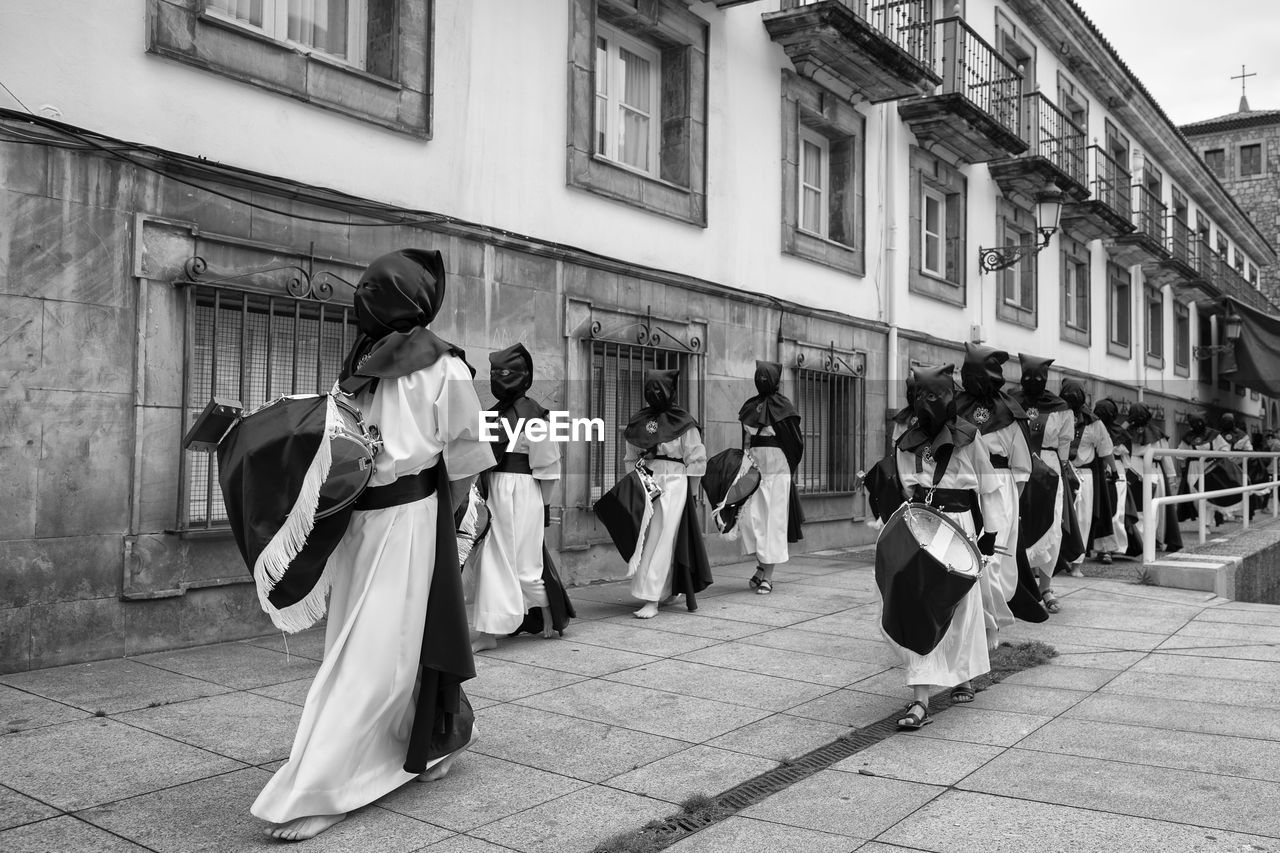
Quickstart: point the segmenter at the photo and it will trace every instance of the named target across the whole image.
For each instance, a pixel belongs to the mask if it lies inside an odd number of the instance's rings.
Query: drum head
[[[350,434],[341,432],[331,437],[332,460],[329,475],[321,486],[316,518],[323,518],[344,508],[355,500],[368,484],[374,472],[373,457],[367,444]]]
[[[954,574],[976,578],[981,568],[981,555],[967,533],[954,521],[941,512],[923,504],[908,504],[902,508],[902,518],[921,548]]]

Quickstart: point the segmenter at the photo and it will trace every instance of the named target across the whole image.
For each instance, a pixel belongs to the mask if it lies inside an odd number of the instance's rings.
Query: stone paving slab
[[[45,698],[5,685],[0,685],[0,734],[10,733],[83,718],[89,715],[87,711]]]
[[[92,718],[7,735],[0,739],[0,762],[5,786],[65,811],[71,811],[244,767],[242,763],[108,719]]]
[[[949,708],[946,713],[936,715],[933,723],[918,731],[910,733],[911,738],[917,736],[1007,747],[1014,745],[1053,718],[1048,716],[980,709],[969,705]]]
[[[834,691],[815,699],[788,709],[789,714],[851,727],[862,727],[882,719],[906,703],[899,697],[889,697],[848,689]]]
[[[459,761],[449,775],[448,784],[432,783],[408,784],[379,801],[379,807],[458,832],[463,832],[558,798],[588,786],[588,782],[481,754],[473,754]]]
[[[0,832],[0,849],[10,853],[53,853],[63,851],[91,851],[103,853],[145,853],[147,849],[75,818],[66,815]]]
[[[6,787],[0,786],[0,830],[59,815],[59,810],[38,801]]]
[[[770,630],[770,626],[757,623],[710,617],[700,611],[693,613],[677,609],[660,612],[658,616],[652,619],[642,620],[634,618],[629,610],[625,615],[611,618],[607,622],[618,622],[644,630],[671,632],[718,640],[727,640],[738,639]]]
[[[658,630],[648,630],[638,626],[639,620],[632,618],[629,623],[610,620],[602,620],[572,625],[570,629],[572,640],[576,642],[607,647],[627,651],[637,651],[660,657],[674,657],[718,644],[721,640],[662,630],[662,624],[655,626]]]
[[[1225,706],[1220,702],[1199,702],[1163,697],[1095,693],[1067,711],[1061,719],[1072,718],[1144,725],[1170,731],[1198,732],[1243,738],[1280,741],[1280,709],[1267,706],[1255,706],[1244,712],[1238,708]]]
[[[1018,748],[1010,749],[958,784],[961,789],[1075,807],[1280,838],[1280,813],[1274,806],[1280,799],[1280,784],[1273,782],[1041,752],[1030,752]]]
[[[208,681],[238,690],[260,687],[305,678],[313,678],[319,668],[319,662],[310,658],[237,642],[226,647],[201,647],[137,656],[133,660],[173,672]]]
[[[517,663],[497,657],[491,651],[474,656],[477,677],[465,683],[464,688],[468,696],[482,697],[498,701],[510,701],[583,681],[585,676],[565,673],[545,666]]]
[[[943,786],[952,786],[1003,752],[1001,747],[978,744],[962,743],[930,738],[891,737],[833,765],[833,770]]]
[[[1017,744],[1019,748],[1138,764],[1150,767],[1161,767],[1280,782],[1280,742],[1221,735],[1158,729],[1153,727],[1083,719],[1054,719]]]
[[[680,655],[680,660],[700,664],[705,664],[731,671],[738,670],[761,675],[772,676],[833,687],[843,687],[883,671],[885,665],[817,655],[791,650],[766,647],[745,641],[726,643]]]
[[[876,664],[883,669],[900,664],[896,653],[881,639],[871,640],[812,631],[801,627],[786,627],[772,630],[742,638],[743,643],[810,654],[839,661],[854,661]]]
[[[471,834],[491,842],[525,853],[586,853],[600,841],[615,833],[667,815],[671,810],[670,803],[604,787],[591,787],[574,792],[563,797],[476,829]]]
[[[782,711],[829,693],[830,686],[801,680],[764,675],[742,669],[731,669],[683,660],[665,660],[610,675],[607,680],[704,699],[769,711]]]
[[[678,842],[667,849],[671,853],[724,853],[729,850],[738,853],[847,853],[862,849],[861,842],[853,838],[760,820],[735,816]]]
[[[597,680],[550,691],[520,700],[520,705],[657,735],[697,744],[769,715],[767,710],[676,693],[676,685],[669,685],[670,690]]]
[[[944,788],[832,770],[826,770],[791,786],[742,812],[742,817],[759,819],[791,826],[866,840],[871,840],[942,792]]]
[[[477,723],[480,733],[479,741],[472,747],[472,751],[589,782],[601,782],[688,747],[689,742],[518,705],[504,704],[477,711]]]
[[[519,663],[529,664],[556,671],[585,676],[598,676],[616,672],[659,660],[657,656],[575,642],[569,636],[553,641],[537,638],[516,638],[500,642],[498,648],[485,652],[484,656]]]
[[[1198,702],[1218,703],[1223,706],[1264,707],[1275,707],[1280,704],[1280,685],[1162,673],[1145,673],[1123,672],[1100,690],[1105,693],[1118,693],[1159,698],[1173,698]],[[1241,713],[1237,711],[1224,708],[1224,713]]]
[[[834,740],[849,731],[850,726],[783,713],[767,717],[707,741],[707,745],[770,759],[779,762],[797,757]]]
[[[157,704],[229,692],[231,688],[168,671],[129,659],[117,659],[18,673],[0,677],[0,683],[93,713],[100,711],[109,714],[146,707]]]
[[[1047,665],[1025,670],[1006,677],[1001,683],[1007,686],[1017,685],[1039,687],[1057,688],[1075,691],[1094,691],[1103,686],[1116,676],[1118,670],[1086,666],[1064,665]]]
[[[280,843],[264,834],[265,824],[252,818],[246,820],[243,811],[256,797],[270,775],[256,767],[158,791],[80,812],[77,816],[97,826],[128,837],[159,853],[223,853],[227,851],[280,850]],[[341,853],[355,849],[393,853],[408,853],[452,835],[448,830],[372,805],[352,813],[345,821],[307,843],[306,851]]]
[[[609,780],[610,786],[678,805],[693,794],[713,795],[758,775],[776,766],[776,761],[704,745],[697,745]]]
[[[1159,646],[1155,651],[1175,653],[1189,656],[1225,659],[1267,661],[1280,663],[1280,644],[1248,644],[1212,638],[1188,636],[1180,634],[1171,637]]]
[[[196,699],[114,715],[113,720],[142,729],[248,764],[256,765],[287,758],[301,713],[299,706],[246,692]]]
[[[1084,853],[1088,851],[1159,851],[1163,853],[1207,853],[1213,851],[1247,851],[1261,853],[1280,850],[1280,845],[1273,839],[1245,834],[1039,802],[950,790],[880,836],[886,846],[860,848],[859,853],[886,853],[908,849],[920,849],[942,853],[1023,853],[1032,849],[1039,853]]]
[[[270,649],[292,656],[308,658],[318,661],[322,660],[325,647],[325,626],[322,622],[320,625],[293,635],[286,635],[279,633],[242,641],[243,644]]]

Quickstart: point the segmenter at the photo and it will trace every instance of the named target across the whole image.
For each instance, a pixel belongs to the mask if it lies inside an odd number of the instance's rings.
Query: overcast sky
[[[1280,0],[1075,0],[1176,124],[1187,124],[1237,111],[1241,82],[1229,78],[1240,73],[1241,63],[1259,76],[1247,78],[1247,95],[1251,109],[1280,109]]]

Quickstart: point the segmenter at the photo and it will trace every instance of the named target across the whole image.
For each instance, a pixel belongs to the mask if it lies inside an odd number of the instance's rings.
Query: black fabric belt
[[[966,489],[951,489],[945,488],[931,489],[925,486],[915,485],[913,492],[913,500],[926,503],[932,490],[931,506],[944,512],[964,512],[971,511],[975,504],[973,491]]]
[[[403,476],[388,485],[366,488],[355,501],[354,510],[361,511],[381,509],[412,503],[435,494],[435,466],[417,473]]]
[[[993,467],[999,469],[1008,469],[1010,466],[1009,460],[1007,456],[998,454],[991,454],[990,460]]]
[[[750,437],[750,447],[773,447],[780,448],[781,446],[776,436],[767,436],[755,435]]]
[[[682,464],[685,462],[683,458],[676,458],[663,455],[653,455],[655,456],[645,457],[654,461],[667,461]]]
[[[525,453],[513,453],[509,452],[504,454],[502,461],[493,469],[495,473],[507,473],[531,475],[532,471],[529,459],[529,455]]]

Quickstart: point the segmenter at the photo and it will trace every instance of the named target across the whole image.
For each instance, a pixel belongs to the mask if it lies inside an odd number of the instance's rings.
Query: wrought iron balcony
[[[1138,182],[1133,186],[1133,207],[1130,218],[1135,228],[1132,232],[1114,237],[1107,241],[1107,247],[1113,260],[1123,266],[1160,261],[1171,257],[1166,245],[1166,207],[1155,192],[1146,186],[1139,174]]]
[[[1132,178],[1125,166],[1107,154],[1103,148],[1095,144],[1086,148],[1085,157],[1088,169],[1090,197],[1081,201],[1068,201],[1064,203],[1061,219],[1063,227],[1083,241],[1112,237],[1132,232],[1135,227],[1131,221],[1131,192]]]
[[[704,2],[713,2],[719,8],[725,8],[737,5],[740,5],[751,2],[755,2],[755,0],[704,0]]]
[[[1022,153],[1029,147],[1020,132],[1022,75],[959,17],[948,17],[935,22],[935,31],[942,47],[934,66],[942,80],[936,91],[922,97],[909,99],[898,105],[899,113],[923,145],[945,147],[966,162],[985,162]]]
[[[1029,199],[1049,187],[1056,187],[1068,201],[1082,200],[1089,195],[1087,161],[1085,156],[1086,132],[1072,121],[1067,114],[1038,91],[1023,96],[1022,113],[1022,137],[1031,147],[1019,156],[992,161],[988,165],[991,175],[1006,195],[1019,194]]]
[[[783,0],[780,11],[762,15],[771,38],[781,45],[799,73],[847,97],[858,96],[877,103],[930,93],[942,79],[932,70],[933,26],[930,0]]]
[[[1195,287],[1199,281],[1197,273],[1192,261],[1192,237],[1191,232],[1185,220],[1175,216],[1170,218],[1168,225],[1167,256],[1144,264],[1144,272],[1148,280],[1160,285],[1168,284],[1176,288]]]

